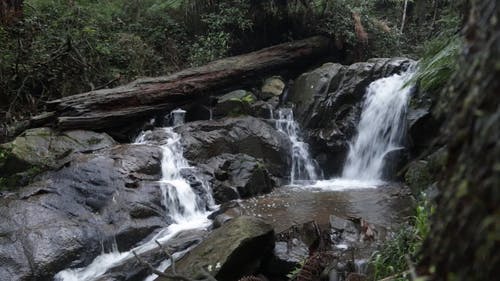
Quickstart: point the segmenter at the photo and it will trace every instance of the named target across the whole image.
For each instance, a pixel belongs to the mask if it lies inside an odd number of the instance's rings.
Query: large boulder
[[[302,75],[295,82],[291,92],[290,101],[297,105],[295,111],[297,119],[306,132],[307,139],[311,145],[313,155],[323,168],[326,177],[339,174],[344,164],[350,141],[356,132],[356,128],[360,118],[362,103],[368,85],[375,80],[406,70],[413,62],[409,59],[401,58],[383,59],[372,59],[366,62],[358,63],[348,66],[337,64],[326,64],[317,69]]]
[[[220,203],[239,198],[247,198],[253,196],[270,192],[276,185],[275,181],[262,160],[257,159],[251,156],[244,154],[222,154],[215,157],[211,158],[204,164],[199,165],[205,172],[209,174],[214,198],[218,204]]]
[[[185,157],[194,164],[199,163],[205,163],[211,158],[216,157],[224,153],[231,154],[245,154],[260,160],[271,174],[278,177],[282,177],[288,174],[288,170],[290,163],[290,141],[286,135],[278,131],[270,124],[260,119],[248,116],[243,117],[231,118],[224,118],[219,120],[205,121],[199,121],[185,124],[176,128],[177,133],[181,134],[181,141],[185,149]]]
[[[21,191],[0,197],[0,280],[51,280],[56,272],[68,267],[80,267],[86,265],[102,252],[102,247],[109,249],[115,239],[120,250],[125,250],[136,244],[155,230],[168,225],[169,220],[162,205],[161,192],[157,182],[161,176],[161,148],[144,145],[120,145],[90,154],[78,154],[60,170],[49,172],[41,176],[40,180],[28,186]]]
[[[195,278],[204,277],[200,269],[202,268],[220,281],[233,281],[247,275],[251,275],[258,272],[265,259],[269,258],[274,247],[274,232],[271,226],[258,218],[243,216],[234,219],[212,232],[207,239],[189,253],[176,264],[177,272],[189,278]],[[168,280],[161,277],[157,281]]]
[[[110,147],[116,144],[114,140],[106,134],[79,130],[61,132],[57,132],[49,128],[35,128],[26,131],[11,142],[0,145],[0,150],[5,151],[4,160],[0,162],[0,176],[7,177],[21,173],[26,173],[28,177],[32,177],[37,173],[46,170],[58,169],[81,153],[86,153]]]

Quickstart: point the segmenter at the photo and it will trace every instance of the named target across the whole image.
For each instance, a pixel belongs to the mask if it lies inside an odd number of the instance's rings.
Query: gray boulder
[[[124,250],[130,248],[157,229],[169,225],[169,220],[161,203],[161,192],[156,182],[160,177],[161,148],[142,145],[121,145],[90,154],[73,155],[73,160],[57,171],[49,172],[41,176],[40,180],[26,187],[20,192],[0,197],[0,280],[51,280],[56,272],[68,267],[80,267],[89,264],[102,250],[102,245],[109,250],[115,238],[119,249]]]
[[[185,149],[185,157],[194,164],[199,163],[205,163],[211,158],[216,157],[222,154],[245,154],[260,160],[271,174],[277,177],[282,177],[288,174],[288,168],[290,164],[290,142],[287,136],[277,130],[268,123],[257,118],[246,116],[245,117],[229,118],[225,118],[218,120],[193,122],[177,127],[176,130],[181,136],[181,141]]]
[[[214,199],[219,203],[225,202],[231,200],[241,198],[247,198],[253,196],[270,192],[277,184],[270,173],[267,169],[263,161],[245,154],[222,154],[208,160],[205,164],[198,165],[210,175]]]
[[[179,261],[177,263],[177,271],[182,274],[190,278],[197,278],[204,277],[199,268],[204,269],[219,281],[234,281],[244,276],[251,275],[257,272],[265,259],[271,255],[274,247],[274,232],[271,226],[263,221],[254,217],[242,216],[232,220],[221,227],[215,230],[199,245]],[[161,281],[168,280],[161,277],[156,280]]]
[[[31,177],[45,170],[53,170],[61,167],[82,153],[88,153],[110,147],[117,144],[111,137],[104,133],[99,133],[88,131],[77,130],[73,131],[57,132],[49,128],[35,128],[26,131],[9,143],[1,144],[0,149],[5,151],[6,156],[4,160],[0,162],[0,176],[7,177],[17,174],[25,173],[27,177]]]

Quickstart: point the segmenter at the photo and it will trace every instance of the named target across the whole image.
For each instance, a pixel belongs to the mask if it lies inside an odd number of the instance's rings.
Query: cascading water
[[[406,127],[405,118],[409,96],[411,91],[411,86],[407,85],[416,70],[412,65],[406,72],[379,79],[371,83],[368,87],[356,136],[352,140],[346,162],[343,169],[342,177],[324,181],[318,181],[313,187],[330,190],[341,190],[353,188],[375,188],[383,184],[382,175],[384,163],[384,157],[390,152],[402,147]]]
[[[276,126],[279,131],[285,133],[290,139],[292,146],[291,154],[292,158],[292,165],[290,175],[290,182],[293,186],[298,180],[303,181],[313,181],[318,180],[318,176],[316,164],[311,158],[309,152],[308,145],[300,139],[298,134],[299,128],[293,117],[293,110],[289,108],[278,109],[278,118],[276,121]]]
[[[385,78],[379,79],[370,84],[367,90],[366,97],[363,107],[360,121],[357,130],[357,134],[350,147],[346,163],[344,167],[342,177],[346,179],[352,179],[370,181],[381,181],[384,160],[384,156],[391,151],[400,148],[403,142],[406,127],[405,118],[408,100],[412,88],[406,85],[413,73],[413,68],[402,74],[398,74]]]
[[[173,219],[173,224],[162,230],[149,241],[129,251],[120,253],[116,250],[110,253],[104,253],[96,258],[90,265],[84,268],[76,269],[69,269],[59,272],[54,279],[64,281],[90,281],[97,280],[105,274],[107,270],[116,266],[129,259],[134,259],[133,252],[140,254],[157,247],[155,241],[163,243],[169,240],[181,231],[186,230],[204,228],[210,225],[207,209],[214,205],[210,189],[207,184],[201,180],[206,198],[200,198],[192,189],[187,180],[183,178],[181,174],[184,169],[191,169],[187,161],[183,156],[183,150],[180,141],[181,137],[173,129],[172,127],[163,128],[164,138],[159,140],[153,136],[153,132],[149,131],[143,132],[136,140],[136,144],[159,145],[162,149],[162,158],[161,163],[162,173],[162,177],[159,182],[162,193],[162,201],[168,214]],[[180,125],[184,123],[184,119],[185,111],[179,109],[171,112],[170,119],[174,126]],[[163,262],[159,269],[164,270],[169,266],[169,262]],[[149,277],[147,280],[154,279]]]

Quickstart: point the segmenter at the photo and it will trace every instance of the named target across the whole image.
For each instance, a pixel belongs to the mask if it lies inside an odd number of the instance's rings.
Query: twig
[[[185,276],[177,273],[175,264],[175,260],[168,250],[157,240],[154,241],[159,247],[168,257],[171,262],[170,269],[172,273],[171,275],[156,269],[150,263],[145,261],[137,255],[135,251],[132,251],[132,253],[137,260],[142,264],[146,266],[155,274],[159,276],[164,277],[168,279],[184,281],[218,281],[200,265],[199,269],[198,269],[205,279],[192,279]]]
[[[142,264],[146,266],[155,274],[159,276],[175,280],[188,281],[196,281],[196,280],[185,277],[185,276],[173,274],[168,274],[158,270],[155,268],[149,263],[145,261],[137,255],[135,251],[132,251],[133,254],[136,259]]]
[[[395,279],[403,275],[410,273],[410,271],[408,270],[406,271],[405,271],[389,276],[382,279],[376,280],[379,281],[390,281]]]
[[[176,271],[175,261],[173,257],[170,253],[170,252],[165,249],[161,243],[157,240],[155,240],[155,242],[159,247],[168,257],[171,261],[171,269],[174,274],[177,274]]]

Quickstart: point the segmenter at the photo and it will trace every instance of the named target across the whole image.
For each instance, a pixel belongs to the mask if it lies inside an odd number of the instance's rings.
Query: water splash
[[[293,117],[293,110],[289,108],[283,108],[278,110],[278,117],[276,120],[276,126],[279,131],[285,133],[289,138],[292,145],[291,155],[292,157],[292,165],[290,175],[290,182],[293,186],[298,181],[314,181],[319,179],[317,171],[317,166],[314,160],[310,156],[308,145],[300,139],[298,132],[299,132],[299,128]]]
[[[207,217],[209,213],[207,209],[215,205],[209,187],[205,182],[198,179],[202,184],[204,199],[195,193],[186,179],[182,175],[183,170],[192,169],[183,155],[183,150],[180,142],[181,136],[174,131],[172,127],[162,128],[163,132],[162,138],[158,138],[152,131],[143,132],[136,140],[136,144],[156,145],[162,147],[162,158],[161,163],[162,177],[159,181],[162,195],[162,202],[168,215],[172,218],[173,224],[162,230],[149,241],[129,251],[120,252],[116,249],[109,253],[104,253],[94,259],[92,263],[84,268],[63,270],[55,276],[55,280],[68,281],[90,281],[99,280],[110,269],[117,266],[130,259],[134,259],[133,252],[141,254],[157,247],[155,240],[163,244],[176,236],[179,232],[187,230],[205,228],[212,224]],[[170,115],[173,124],[177,126],[184,123],[185,110],[174,110]],[[166,266],[164,262],[162,270]]]
[[[342,177],[346,179],[367,180],[375,181],[382,180],[382,173],[384,162],[384,156],[391,151],[401,148],[405,134],[406,128],[405,120],[408,101],[410,95],[411,87],[405,86],[415,71],[411,69],[402,74],[396,74],[389,77],[376,80],[369,85],[363,107],[360,122],[357,129],[357,134],[350,147],[346,163],[344,167]]]

